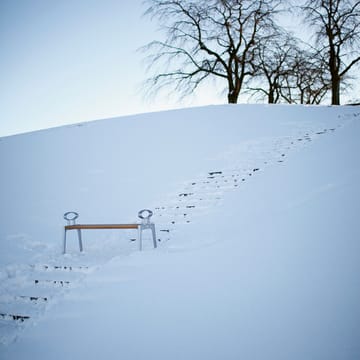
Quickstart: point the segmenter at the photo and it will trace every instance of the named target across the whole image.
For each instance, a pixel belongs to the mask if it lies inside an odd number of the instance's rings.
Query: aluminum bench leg
[[[64,233],[63,246],[63,254],[67,253],[66,252],[66,239],[67,231],[68,230],[64,229]]]
[[[138,228],[138,234],[139,246],[139,250],[142,251],[142,232],[143,230],[141,224]]]
[[[154,248],[157,248],[156,236],[155,225],[153,224],[152,223],[151,228],[153,240]]]
[[[79,245],[79,249],[81,253],[83,250],[82,238],[81,233],[81,229],[77,229],[78,235]]]

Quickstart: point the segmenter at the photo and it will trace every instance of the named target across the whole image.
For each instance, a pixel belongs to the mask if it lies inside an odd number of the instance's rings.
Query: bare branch
[[[307,0],[304,6],[300,7],[306,15],[306,21],[315,29],[317,38],[316,46],[321,47],[327,56],[326,63],[328,73],[331,79],[332,104],[340,104],[340,96],[341,84],[346,80],[348,73],[356,64],[360,63],[360,1],[344,0]]]
[[[254,73],[255,48],[270,31],[276,27],[273,19],[281,0],[261,0],[257,1],[245,0],[199,0],[195,2],[190,0],[147,0],[146,2],[149,6],[145,14],[158,21],[167,36],[164,41],[155,41],[142,48],[145,52],[151,54],[147,59],[151,71],[155,71],[155,75],[150,78],[147,84],[153,87],[154,91],[161,88],[169,86],[176,90],[192,92],[201,82],[211,78],[217,78],[223,81],[227,91],[228,102],[236,102],[245,80]]]

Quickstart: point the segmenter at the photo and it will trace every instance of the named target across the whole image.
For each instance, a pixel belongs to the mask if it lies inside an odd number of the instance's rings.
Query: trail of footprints
[[[185,183],[177,194],[169,196],[162,204],[155,207],[154,218],[157,228],[158,242],[164,242],[169,240],[179,224],[188,224],[195,221],[196,217],[205,215],[215,206],[219,205],[227,192],[235,191],[252,178],[263,171],[266,166],[276,163],[280,164],[285,161],[290,151],[305,145],[317,137],[335,131],[335,127],[301,135],[303,136],[266,139],[245,144],[240,148],[228,155],[234,167],[212,170]],[[16,268],[15,274],[8,274],[2,277],[2,285],[0,289],[0,344],[6,344],[14,340],[21,329],[33,319],[38,318],[46,309],[53,299],[59,297],[65,291],[81,280],[87,273],[91,272],[93,268],[85,266],[35,264],[37,265],[25,265],[23,269]],[[6,289],[5,294],[1,289]],[[2,275],[6,273],[6,268]]]
[[[306,132],[300,136],[290,136],[279,138],[263,139],[259,141],[243,144],[243,148],[238,149],[233,154],[229,154],[235,167],[212,170],[196,178],[185,183],[178,194],[173,194],[163,201],[163,204],[156,206],[154,220],[158,229],[158,241],[162,242],[171,240],[171,234],[177,231],[177,225],[188,224],[196,220],[197,217],[206,215],[215,207],[220,205],[226,193],[238,190],[245,183],[265,169],[269,165],[279,164],[280,165],[285,162],[290,152],[294,150],[305,146],[318,137],[327,134],[334,132],[337,128],[328,128],[330,129],[315,130],[311,132]]]
[[[34,320],[44,313],[49,304],[56,298],[57,298],[67,289],[81,280],[86,274],[92,270],[89,266],[49,265],[37,264],[35,265],[25,265],[21,268],[15,270],[9,269],[5,269],[4,273],[8,272],[7,277],[2,280],[0,300],[0,344],[5,344],[9,343],[15,339],[19,331],[25,327],[30,320]],[[6,288],[6,292],[2,290]]]

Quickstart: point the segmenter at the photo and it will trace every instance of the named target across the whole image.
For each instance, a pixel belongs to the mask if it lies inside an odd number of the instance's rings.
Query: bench
[[[76,224],[75,221],[78,217],[78,213],[72,211],[64,214],[64,218],[68,223],[64,228],[63,253],[64,254],[66,253],[67,235],[68,230],[77,230],[79,246],[80,253],[83,249],[82,235],[81,230],[106,229],[137,229],[138,231],[137,239],[139,242],[139,250],[142,251],[142,234],[143,230],[148,229],[152,230],[152,236],[154,248],[157,248],[155,226],[155,224],[151,223],[150,219],[153,214],[151,210],[145,209],[138,212],[139,219],[143,219],[141,223],[125,224]]]

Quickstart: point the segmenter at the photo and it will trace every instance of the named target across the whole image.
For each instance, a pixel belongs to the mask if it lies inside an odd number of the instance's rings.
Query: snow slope
[[[239,105],[235,106],[216,106],[149,114],[92,122],[0,139],[1,186],[0,255],[1,273],[0,313],[29,315],[30,319],[14,320],[7,316],[0,317],[0,359],[32,359],[118,359],[356,359],[360,357],[360,331],[359,228],[358,224],[360,167],[359,162],[360,110],[355,107],[319,107]],[[136,221],[137,210],[147,207],[153,209],[159,243],[157,251],[151,249],[150,237],[146,238],[146,250],[140,253],[131,231],[84,232],[85,254],[79,254],[73,236],[69,255],[60,255],[64,211],[78,210],[82,222],[121,222]]]

